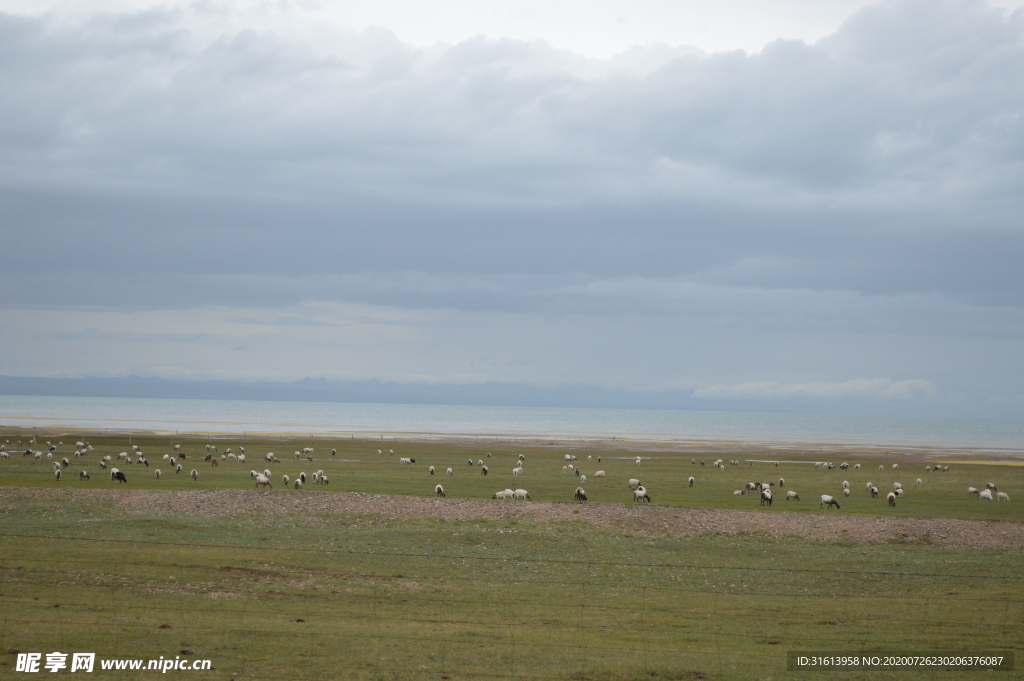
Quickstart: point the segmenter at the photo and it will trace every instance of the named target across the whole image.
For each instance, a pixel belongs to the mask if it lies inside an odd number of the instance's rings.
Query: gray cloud
[[[340,30],[316,43],[273,32],[195,27],[180,10],[82,16],[0,17],[0,233],[9,255],[0,270],[0,304],[6,310],[51,311],[25,322],[62,326],[62,310],[89,309],[165,315],[189,329],[165,331],[160,342],[177,349],[172,367],[136,357],[130,369],[187,376],[217,364],[209,356],[192,361],[184,339],[212,320],[205,312],[182,317],[182,310],[299,310],[312,302],[428,316],[454,333],[468,324],[487,326],[456,352],[493,359],[485,373],[442,359],[409,366],[376,349],[357,378],[420,376],[433,380],[566,381],[642,389],[715,390],[762,383],[773,397],[803,399],[830,392],[785,386],[861,386],[862,377],[890,376],[877,395],[902,385],[917,399],[936,393],[1016,400],[1022,335],[1024,174],[1024,91],[1008,86],[1024,76],[1024,16],[973,2],[904,0],[863,8],[832,35],[813,45],[779,40],[759,52],[703,55],[687,49],[654,48],[601,62],[532,42],[478,38],[447,47],[413,48],[384,29]],[[8,373],[57,365],[21,335],[7,340],[26,349]],[[274,377],[316,375],[313,366],[260,361]],[[260,350],[237,325],[224,335],[224,347]],[[513,326],[524,331],[517,342],[486,351]],[[680,336],[694,361],[674,363]],[[95,371],[119,372],[116,358]],[[596,345],[580,356],[572,343]],[[233,370],[253,378],[243,361]],[[413,344],[393,347],[404,358]]]

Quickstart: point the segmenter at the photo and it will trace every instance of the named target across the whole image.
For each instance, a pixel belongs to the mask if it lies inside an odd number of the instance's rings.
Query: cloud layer
[[[212,19],[200,29],[182,10],[76,15],[0,15],[0,233],[9,254],[0,270],[2,374],[490,381],[691,391],[708,399],[938,398],[939,394],[974,405],[1020,403],[1024,329],[1024,16],[978,2],[902,0],[860,9],[833,34],[814,44],[779,39],[758,52],[699,55],[665,47],[594,61],[538,42],[479,39],[413,48],[385,29],[330,31],[305,41],[300,34],[236,29]],[[280,359],[286,331],[269,340],[253,317],[278,320],[289,331],[301,358]],[[362,333],[358,344],[342,340],[353,327]]]

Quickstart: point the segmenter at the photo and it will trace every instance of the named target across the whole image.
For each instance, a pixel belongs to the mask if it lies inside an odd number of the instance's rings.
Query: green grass
[[[873,545],[740,535],[687,538],[653,537],[587,523],[491,521],[312,513],[197,516],[146,515],[115,500],[103,502],[48,495],[0,505],[0,678],[29,678],[14,672],[15,652],[95,652],[101,657],[212,659],[212,672],[167,672],[170,676],[225,679],[460,679],[483,678],[593,680],[832,678],[965,679],[966,671],[787,673],[786,651],[848,652],[893,651],[946,653],[1024,648],[1024,561],[1020,552],[965,550],[922,543]],[[535,499],[569,501],[577,479],[560,471],[567,451],[588,474],[602,467],[610,477],[585,485],[597,503],[628,501],[627,477],[641,477],[657,502],[766,512],[819,512],[815,494],[833,493],[846,478],[855,491],[840,513],[1018,520],[1023,469],[1010,466],[954,465],[948,473],[924,473],[925,461],[909,456],[788,454],[784,457],[861,462],[861,471],[823,471],[804,464],[710,467],[714,458],[777,458],[766,451],[704,453],[705,467],[690,465],[690,452],[646,452],[638,469],[631,450],[537,446],[317,441],[313,463],[292,458],[307,442],[247,442],[247,463],[203,464],[204,440],[184,440],[185,472],[176,476],[160,458],[171,451],[169,438],[134,438],[151,462],[150,468],[120,465],[131,483],[119,486],[97,468],[100,457],[129,449],[125,438],[90,438],[97,450],[72,465],[62,482],[54,481],[49,462],[22,458],[16,449],[0,466],[0,486],[131,489],[251,489],[250,468],[263,469],[262,453],[275,451],[274,477],[323,468],[332,480],[327,490],[428,496],[439,479],[454,497],[485,499],[503,487],[525,487]],[[763,510],[752,495],[732,496],[743,481],[781,477],[804,498]],[[869,479],[883,489],[899,479],[909,491],[895,510],[867,497],[862,482]],[[1010,504],[982,503],[964,491],[992,480],[1015,499]],[[96,672],[121,679],[154,679],[157,672]],[[519,451],[526,455],[526,475],[514,479],[510,472]],[[465,461],[485,459],[493,472],[485,478]],[[94,474],[89,482],[76,479],[83,464]],[[399,455],[417,458],[414,468],[397,464]],[[266,494],[304,494],[277,486]],[[201,472],[197,483],[186,477],[193,466]],[[449,480],[442,473],[450,465],[457,475]]]
[[[768,512],[819,512],[820,494],[831,494],[841,501],[843,513],[906,517],[932,517],[1024,521],[1024,466],[1002,465],[952,464],[948,473],[925,472],[932,460],[900,454],[862,455],[846,452],[782,452],[766,449],[691,451],[682,448],[666,451],[550,446],[518,446],[506,443],[480,445],[428,442],[372,442],[364,440],[316,440],[314,462],[295,461],[293,452],[309,445],[309,440],[275,441],[248,440],[246,463],[225,461],[215,468],[203,461],[206,439],[178,439],[187,458],[179,475],[161,457],[172,452],[170,437],[134,437],[150,462],[149,468],[114,463],[127,475],[132,489],[220,489],[253,487],[249,471],[271,468],[276,493],[295,493],[282,487],[281,476],[323,469],[330,479],[329,491],[429,496],[439,481],[451,497],[485,499],[501,488],[527,488],[534,500],[570,501],[578,482],[575,475],[562,473],[565,453],[577,455],[577,465],[589,478],[585,486],[591,502],[624,502],[632,499],[626,480],[635,476],[645,484],[655,503]],[[0,462],[0,484],[23,486],[68,486],[108,488],[115,485],[98,466],[100,457],[130,450],[127,436],[90,438],[96,451],[73,463],[59,483],[53,479],[51,462],[23,457],[15,448],[9,460]],[[784,489],[798,491],[801,501],[786,502],[778,487],[772,508],[759,507],[757,495],[732,495],[748,481],[778,481],[781,476],[786,482]],[[736,459],[830,460],[838,464],[835,470],[816,469],[809,463],[758,464],[713,468],[715,458]],[[1011,496],[1011,503],[987,503],[965,493],[968,486],[981,488],[990,481]],[[883,498],[897,480],[902,483],[908,495],[891,510]],[[74,436],[41,436],[38,443],[64,441],[60,454],[70,458]],[[511,473],[520,452],[526,455],[524,476],[514,477]],[[467,460],[484,460],[491,472],[485,477]],[[221,451],[230,446],[237,452],[241,439],[215,441]],[[880,497],[872,500],[864,486],[870,480],[880,489]],[[263,455],[272,450],[282,463],[265,464]],[[862,463],[862,469],[839,470],[839,462]],[[842,498],[841,481],[850,481],[852,497]],[[88,482],[77,479],[79,468],[86,468],[92,476]],[[416,458],[415,466],[399,465],[398,457]],[[197,483],[187,477],[192,467],[200,471]],[[592,477],[599,468],[608,472],[604,480]],[[705,458],[706,466],[690,464],[691,458]],[[640,468],[633,463],[637,453],[645,457]],[[455,471],[451,480],[443,474],[449,466]],[[695,475],[696,485],[688,488],[687,478]],[[427,475],[430,464],[437,470],[434,478]],[[152,474],[158,467],[163,473],[159,481]],[[900,463],[900,471],[890,470],[893,462]]]
[[[201,678],[309,679],[502,678],[604,679],[784,678],[786,651],[957,651],[1020,648],[1024,621],[1021,554],[955,551],[927,545],[858,546],[750,536],[651,539],[583,524],[424,520],[342,515],[153,518],[123,515],[108,504],[38,499],[3,511],[0,597],[2,650],[95,652],[101,657],[157,658],[177,655],[213,661],[214,670]],[[120,679],[153,678],[155,673],[108,672]],[[878,672],[843,673],[837,679],[878,678]],[[12,677],[14,654],[6,655],[0,676]],[[962,673],[939,672],[927,678],[962,678]]]

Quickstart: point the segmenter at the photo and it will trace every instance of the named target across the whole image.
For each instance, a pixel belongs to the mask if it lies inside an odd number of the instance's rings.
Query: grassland
[[[172,676],[226,679],[726,679],[817,678],[822,675],[786,671],[786,651],[1020,651],[1024,642],[1024,563],[1021,550],[969,550],[924,542],[815,541],[750,533],[674,537],[650,528],[567,519],[531,520],[324,512],[300,500],[323,498],[324,489],[253,491],[248,469],[263,469],[262,453],[276,452],[275,477],[323,468],[330,477],[329,494],[358,491],[374,495],[430,496],[434,484],[425,467],[455,468],[455,478],[440,478],[454,499],[487,499],[497,488],[524,486],[538,500],[569,501],[576,476],[560,472],[568,451],[588,473],[599,466],[609,472],[604,485],[585,485],[596,504],[628,501],[625,478],[642,478],[659,506],[670,504],[751,511],[782,519],[793,513],[830,522],[813,498],[849,478],[855,494],[841,511],[870,518],[898,512],[912,518],[958,518],[1002,521],[976,524],[979,529],[1017,522],[1021,468],[958,464],[947,473],[925,473],[922,455],[787,452],[785,458],[861,462],[860,475],[882,486],[901,479],[909,494],[894,510],[862,494],[853,471],[822,471],[805,464],[710,467],[714,458],[768,459],[761,451],[643,450],[639,469],[632,461],[637,453],[621,446],[407,443],[315,442],[314,462],[296,461],[291,453],[308,442],[246,442],[247,463],[201,463],[205,442],[185,440],[186,473],[174,475],[160,458],[171,450],[169,439],[135,437],[151,467],[121,466],[131,481],[119,487],[98,473],[97,458],[128,449],[125,437],[91,438],[90,481],[76,480],[76,463],[58,484],[46,464],[19,456],[0,462],[0,610],[1,678],[30,678],[13,672],[14,651],[92,651],[103,657],[211,659],[210,672],[167,672]],[[285,511],[201,513],[158,508],[161,490],[205,490],[197,498],[216,496],[219,488],[298,500]],[[781,477],[805,499],[762,510],[753,497],[731,495],[739,480]],[[839,679],[918,678],[960,679],[975,672],[832,672],[823,676]],[[991,479],[1015,499],[1009,504],[982,503],[964,492]],[[95,672],[122,679],[153,679],[157,672]],[[520,451],[527,456],[524,477],[511,478],[512,462]],[[487,457],[492,473],[485,478],[465,461]],[[62,491],[69,488],[116,489],[91,498]],[[133,492],[151,489],[146,506],[135,506]],[[416,457],[417,466],[399,466],[398,456]],[[201,472],[196,483],[185,477],[193,466]],[[692,473],[699,481],[691,490],[684,481]],[[704,455],[706,467],[688,463]]]

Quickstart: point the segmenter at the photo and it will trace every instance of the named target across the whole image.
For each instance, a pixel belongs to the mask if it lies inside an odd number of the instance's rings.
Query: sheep
[[[845,497],[849,497],[850,495],[850,491],[848,488],[844,488],[843,491],[844,498]]]
[[[481,473],[484,477],[485,476],[488,474],[488,467],[486,466],[482,466],[481,469]]]
[[[495,495],[492,495],[492,499],[502,500],[506,500],[506,494],[504,490],[500,490],[497,492],[493,494]]]
[[[294,489],[297,490],[301,489],[303,482],[301,479],[296,479],[294,482]]]
[[[219,466],[219,462],[217,458],[212,458],[210,461],[213,467],[215,467]]]
[[[578,467],[574,467],[573,471],[577,477],[581,475],[581,472],[579,468]]]
[[[784,487],[785,486],[785,482],[784,478],[780,478],[778,484],[780,488]]]
[[[639,501],[651,502],[652,500],[650,496],[646,490],[643,486],[638,486],[634,491],[634,502]]]
[[[876,487],[872,487],[870,491],[871,496],[872,498],[876,498],[878,496],[879,492],[878,488]]]
[[[328,485],[329,484],[329,480],[328,476],[321,474],[320,477],[320,484],[324,485]]]
[[[79,474],[80,481],[82,479],[90,479],[90,476],[88,472],[89,471],[81,470]]]
[[[688,485],[689,487],[693,487],[695,483],[695,478],[691,475],[688,480]]]
[[[916,485],[920,486],[921,484],[922,486],[922,480],[921,478],[917,478],[916,481]]]
[[[268,468],[263,471],[263,475],[269,478],[271,477],[271,472]]]
[[[176,465],[176,459],[173,457],[172,456],[169,460],[169,465],[173,467],[174,466]]]
[[[431,476],[435,475],[435,470],[434,466],[430,466],[428,470],[429,470],[429,475]]]
[[[59,468],[54,471],[54,473],[56,481],[60,481],[62,473],[61,469]]]
[[[861,464],[857,463],[859,464],[855,464],[853,468],[855,469],[859,469],[861,468]]]
[[[336,456],[337,452],[337,450],[333,448],[331,452],[332,456]],[[242,448],[242,451],[244,451],[244,448]]]
[[[180,464],[176,466],[176,473],[181,473],[183,469],[182,464],[181,466]]]
[[[997,495],[997,500],[999,501],[1003,501],[1010,502],[1010,498],[1007,493],[1003,492],[998,492]]]
[[[286,474],[282,476],[282,482],[284,487],[288,486],[290,481],[290,477]]]
[[[525,460],[525,456],[524,454],[520,454],[518,455],[518,459],[520,462],[524,462]],[[488,455],[489,458],[491,456],[489,452]]]
[[[979,494],[979,490],[971,486],[969,486],[967,490],[968,495],[974,494],[975,495]]]
[[[61,459],[61,466],[64,468],[68,468],[70,464],[68,459],[66,457]]]
[[[482,459],[480,460],[478,460],[478,464],[476,465],[482,466],[484,465]]]
[[[893,485],[893,489],[896,490],[901,489],[902,487],[901,483],[897,482],[894,482]]]
[[[773,499],[770,489],[762,489],[760,503],[762,506],[767,504],[771,507]]]
[[[820,508],[826,506],[830,507],[834,506],[838,509],[841,508],[839,504],[832,496],[823,494],[821,497],[821,502],[819,506]]]
[[[473,466],[474,465],[472,459],[468,459],[468,464],[469,466]]]
[[[516,489],[514,492],[514,500],[532,500],[531,496],[526,490],[522,489]]]
[[[262,474],[258,474],[255,479],[256,486],[258,489],[261,485],[265,488],[272,488],[272,484],[270,478],[267,476]]]
[[[100,468],[102,469],[106,469],[106,462],[105,462],[101,460],[99,463]]]
[[[53,457],[52,452],[47,452],[46,456],[48,460],[52,461]],[[35,458],[39,458],[38,456]]]
[[[892,470],[894,471],[899,470],[899,465],[895,463],[893,464],[892,465]]]
[[[447,495],[446,494],[441,484],[437,484],[435,487],[435,493],[437,497],[444,497]]]
[[[577,501],[587,501],[587,497],[584,489],[580,487],[577,487],[574,493],[574,499]]]
[[[890,507],[895,507],[896,503],[896,494],[892,492],[887,494],[887,502]]]
[[[569,470],[567,466],[562,466],[562,472],[564,473],[569,471],[567,470]]]
[[[581,475],[580,478],[580,484],[586,484],[587,480],[587,479],[586,475]]]
[[[161,475],[161,471],[160,469],[156,469],[154,472],[155,477],[156,479],[160,479]]]
[[[799,495],[794,491],[787,491],[786,494],[786,499],[787,501],[794,500],[800,500]]]
[[[639,487],[641,484],[639,480],[634,478],[630,478],[628,482],[628,485],[631,489]]]
[[[299,477],[298,475],[298,480],[304,484],[306,481],[307,476],[306,476],[305,472],[300,472]]]
[[[733,493],[734,496],[742,495],[744,494],[744,490],[735,490]]]
[[[996,485],[990,482],[986,484],[986,488],[993,491],[997,491],[996,486]]]
[[[848,489],[849,487],[849,482],[845,480],[842,483],[842,488],[844,489]]]
[[[895,490],[894,494],[895,493],[897,497],[901,498],[903,497],[905,492],[902,488]]]
[[[606,474],[604,470],[599,470],[595,472],[593,476],[595,479],[601,477],[606,477]]]
[[[244,463],[247,457],[243,454],[239,454],[241,455],[238,455],[237,460],[239,463]]]
[[[110,475],[112,480],[116,479],[116,475],[120,472],[118,468],[114,467],[112,469],[111,467]]]
[[[873,485],[870,481],[866,483],[866,488],[869,492],[873,486]]]
[[[845,470],[849,468],[849,464],[846,462],[844,462],[840,464],[840,468],[841,470]]]
[[[512,468],[512,472],[514,476],[518,476],[523,472],[523,468],[521,466],[513,469]]]
[[[879,471],[884,471],[884,467],[883,465],[879,465]]]
[[[122,482],[126,484],[127,482],[126,478],[123,473],[115,469],[113,476],[113,479],[117,481]]]
[[[602,457],[600,456],[598,456],[597,461],[600,463],[602,461]]]
[[[641,464],[641,457],[637,456],[635,462],[636,466],[640,466]]]
[[[514,491],[510,489],[507,488],[504,490],[505,494],[505,498],[511,501],[514,497]]]
[[[979,493],[980,500],[993,501],[991,490],[987,489],[983,490]]]
[[[453,475],[453,469],[450,467],[448,467],[446,471],[446,473],[448,477],[452,477]]]
[[[196,469],[192,469],[190,473],[191,479],[196,482],[198,476],[198,472]]]

